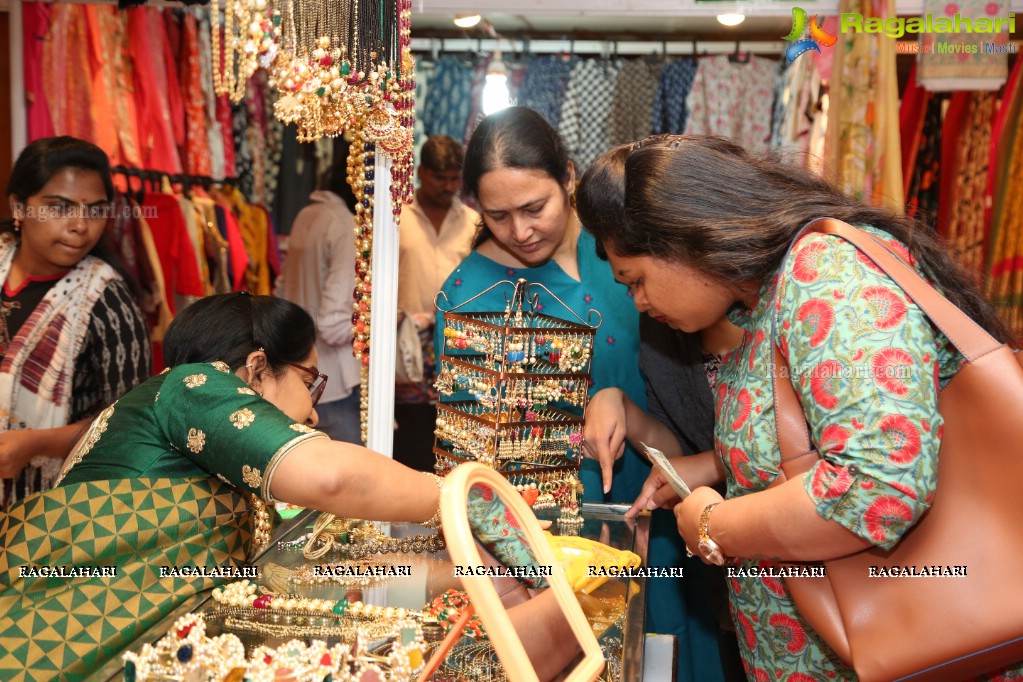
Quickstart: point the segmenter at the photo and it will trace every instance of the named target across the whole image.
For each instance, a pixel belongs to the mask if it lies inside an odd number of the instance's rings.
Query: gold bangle
[[[441,511],[439,501],[438,506],[434,514],[427,520],[418,524],[424,528],[433,529],[439,528],[441,525]],[[426,475],[435,479],[439,494],[442,489],[443,485],[443,478],[433,473],[426,473]]]

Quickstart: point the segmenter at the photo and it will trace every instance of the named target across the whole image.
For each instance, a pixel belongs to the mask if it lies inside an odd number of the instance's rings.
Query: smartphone
[[[655,467],[660,471],[672,488],[679,496],[683,500],[691,494],[689,487],[673,468],[664,453],[657,449],[640,442],[644,453]]]

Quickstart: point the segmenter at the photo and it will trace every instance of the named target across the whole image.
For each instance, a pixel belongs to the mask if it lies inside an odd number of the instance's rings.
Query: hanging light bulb
[[[717,15],[718,22],[726,26],[736,26],[742,23],[745,19],[745,15],[738,13],[726,13],[724,14]]]
[[[482,109],[484,114],[488,115],[510,106],[510,98],[507,83],[507,69],[499,49],[494,54],[489,64],[482,96]]]
[[[470,28],[477,25],[482,19],[481,15],[477,14],[459,14],[454,16],[453,23],[460,28]]]

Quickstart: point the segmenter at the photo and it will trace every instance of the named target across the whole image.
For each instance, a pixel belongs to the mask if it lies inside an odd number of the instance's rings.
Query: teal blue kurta
[[[513,268],[498,263],[474,250],[454,271],[442,286],[449,308],[459,305],[501,280],[515,281],[519,278],[544,285],[584,320],[590,308],[597,310],[602,317],[602,323],[596,331],[591,366],[591,394],[608,387],[619,387],[639,405],[646,406],[645,389],[638,367],[639,329],[637,311],[626,288],[614,281],[609,264],[597,257],[593,237],[584,230],[576,246],[581,281],[574,280],[553,260],[534,268]],[[628,446],[624,457],[616,464],[612,489],[608,496],[603,496],[600,468],[596,461],[584,460],[581,474],[585,501],[632,502],[638,494],[651,466]],[[508,285],[491,290],[458,312],[499,312],[505,310],[506,298],[511,295],[512,287]],[[563,306],[538,287],[532,291],[539,294],[539,312],[574,322],[578,322]],[[443,315],[438,313],[435,341],[437,358],[442,354]]]

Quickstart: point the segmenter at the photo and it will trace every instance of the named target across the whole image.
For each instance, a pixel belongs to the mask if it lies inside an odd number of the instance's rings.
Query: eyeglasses
[[[312,399],[312,403],[314,407],[318,403],[324,392],[328,379],[327,375],[319,372],[314,369],[290,362],[286,362],[285,364],[308,373],[314,377],[314,382],[310,387],[310,392]]]

